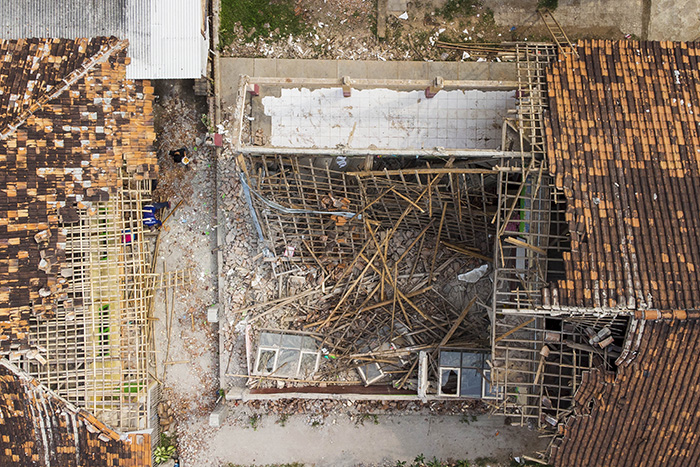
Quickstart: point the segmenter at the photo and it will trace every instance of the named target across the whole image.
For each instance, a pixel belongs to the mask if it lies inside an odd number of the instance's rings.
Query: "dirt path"
[[[154,312],[157,367],[154,374],[162,383],[163,399],[171,401],[174,411],[175,424],[170,430],[181,436],[191,429],[190,420],[208,416],[215,403],[218,387],[218,346],[216,330],[206,319],[206,308],[216,301],[216,258],[214,253],[217,223],[214,208],[215,185],[214,168],[214,151],[196,142],[206,131],[200,117],[205,110],[194,98],[191,81],[161,83],[158,89],[159,99],[157,107],[158,147],[160,170],[159,184],[154,194],[158,201],[170,201],[173,209],[179,201],[183,202],[161,228],[156,269],[158,273],[172,274],[177,271],[191,278],[191,283],[158,289]],[[174,163],[167,152],[184,146],[189,148],[193,161],[188,168]],[[189,460],[196,460],[199,451],[196,443],[179,443],[180,455]]]
[[[509,456],[533,453],[546,447],[546,440],[539,438],[537,432],[505,425],[502,417],[481,417],[467,424],[461,416],[401,415],[389,415],[367,416],[362,419],[341,415],[326,418],[324,422],[306,415],[293,415],[282,424],[278,416],[263,416],[256,422],[252,422],[246,410],[237,410],[220,429],[212,429],[203,426],[197,430],[197,440],[206,456],[186,465],[209,466],[224,466],[228,463],[255,465],[298,462],[319,467],[328,466],[339,467],[365,465],[395,466],[398,460],[410,461],[421,454],[427,459],[474,460],[478,458],[491,458],[494,462],[489,465],[508,465]],[[198,420],[191,426],[204,425],[204,420]]]

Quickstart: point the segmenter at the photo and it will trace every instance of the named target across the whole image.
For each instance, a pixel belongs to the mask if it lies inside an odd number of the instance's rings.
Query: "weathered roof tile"
[[[547,123],[548,163],[557,186],[563,189],[568,199],[567,217],[571,234],[571,251],[564,254],[567,279],[558,282],[561,304],[574,306],[672,310],[700,308],[700,216],[700,123],[700,45],[683,43],[624,41],[620,42],[592,40],[578,43],[579,59],[571,53],[554,65],[547,77],[551,114]]]
[[[125,43],[114,38],[75,39],[31,39],[0,42],[0,175],[0,302],[0,353],[28,347],[27,332],[31,315],[52,314],[63,285],[58,274],[66,258],[61,246],[65,239],[59,225],[78,221],[78,200],[103,200],[117,186],[119,169],[123,169],[135,178],[156,178],[157,164],[153,146],[153,89],[148,81],[125,80],[126,54]],[[51,234],[38,243],[34,236],[43,230]],[[42,288],[51,293],[39,293]]]
[[[152,463],[150,448],[150,434],[129,434],[126,440],[121,440],[120,434],[101,423],[99,429],[88,429],[88,419],[95,419],[90,414],[71,405],[24,373],[3,358],[0,362],[0,435],[0,465],[23,465],[75,467],[102,467],[108,465],[137,465],[141,467],[150,467]]]

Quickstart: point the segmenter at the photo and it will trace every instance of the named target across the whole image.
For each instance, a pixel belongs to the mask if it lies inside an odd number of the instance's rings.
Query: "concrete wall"
[[[696,39],[700,38],[700,1],[696,0],[652,0],[649,28],[649,39],[656,40],[692,41]]]
[[[560,23],[564,29],[590,29],[593,31],[614,28],[624,33],[629,33],[641,37],[642,32],[643,0],[559,0],[559,5],[555,12],[555,17]],[[518,28],[542,25],[536,12],[538,0],[524,0],[515,2],[511,0],[484,0],[484,5],[494,10],[494,18],[498,25],[513,26]]]
[[[573,35],[602,36],[609,36],[609,30],[616,29],[625,34],[632,34],[642,39],[657,40],[691,41],[700,37],[700,1],[696,0],[559,0],[558,7],[553,14],[565,30],[570,30]],[[495,21],[500,25],[523,29],[533,26],[541,26],[536,13],[538,0],[484,0],[484,5],[493,10]]]

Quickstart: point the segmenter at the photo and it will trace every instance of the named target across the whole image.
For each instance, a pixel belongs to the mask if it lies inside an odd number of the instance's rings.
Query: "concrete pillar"
[[[209,426],[217,428],[221,426],[225,419],[228,414],[228,408],[222,399],[217,405],[210,415],[209,422]]]
[[[417,394],[419,398],[423,401],[427,401],[427,392],[429,384],[428,379],[428,355],[426,351],[419,351],[418,370],[418,381]]]
[[[352,96],[351,95],[352,90],[351,87],[351,82],[350,77],[346,76],[345,75],[342,79],[342,83],[343,97],[347,98]]]
[[[425,94],[426,98],[433,98],[444,86],[444,82],[443,78],[438,76],[434,80],[432,85],[425,89]]]
[[[218,323],[219,321],[219,311],[218,304],[214,304],[207,308],[207,318],[208,322],[213,323]]]
[[[248,83],[246,90],[251,96],[258,96],[259,94],[259,86],[258,84]]]

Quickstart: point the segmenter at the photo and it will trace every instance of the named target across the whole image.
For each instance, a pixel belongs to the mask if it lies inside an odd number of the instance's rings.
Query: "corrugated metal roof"
[[[132,61],[127,68],[127,77],[134,79],[159,79],[200,78],[205,69],[208,38],[202,34],[203,18],[201,0],[16,0],[0,2],[0,39],[43,38],[47,37],[73,39],[83,37],[114,36],[129,39],[128,53]]]
[[[152,0],[150,16],[150,67],[148,72],[154,73],[163,78],[199,78],[202,73],[201,63],[202,43],[205,39],[202,33],[202,9],[200,0]],[[144,74],[146,70],[139,70],[135,67],[127,70],[127,78],[145,78]],[[193,75],[194,70],[197,74]]]

